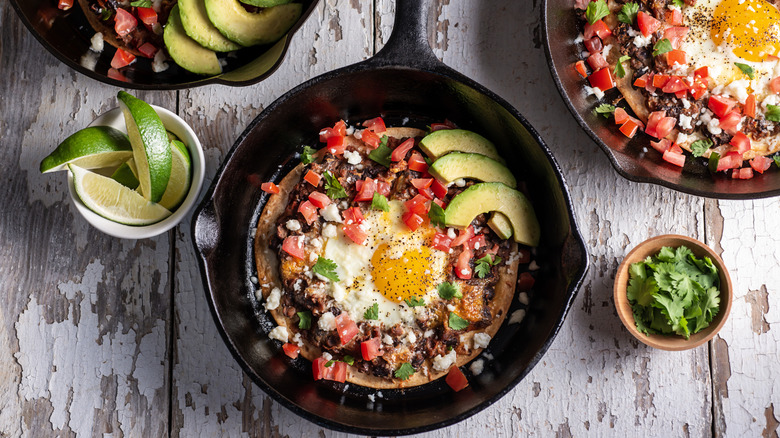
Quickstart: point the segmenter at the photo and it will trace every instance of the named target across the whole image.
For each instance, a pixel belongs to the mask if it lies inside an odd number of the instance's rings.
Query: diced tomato
[[[304,236],[289,236],[284,239],[282,246],[282,250],[286,252],[293,257],[303,260],[304,258],[304,253],[303,246]]]
[[[716,171],[721,171],[729,169],[739,168],[742,163],[742,155],[735,152],[729,152],[725,155],[720,157]]]
[[[662,153],[666,152],[672,144],[671,140],[665,138],[661,138],[658,142],[652,141],[650,143],[653,148],[659,152]]]
[[[308,198],[312,205],[318,208],[323,208],[330,204],[331,200],[326,194],[319,192],[314,191],[310,194]]]
[[[59,0],[58,3],[58,9],[63,10],[68,10],[73,7],[74,1],[75,0]]]
[[[284,353],[284,354],[293,359],[296,359],[298,356],[300,351],[300,347],[298,345],[290,343],[286,343],[282,346]]]
[[[639,128],[639,124],[634,120],[636,119],[631,118],[623,123],[619,129],[626,137],[630,138],[634,137]]]
[[[136,13],[138,17],[144,24],[150,28],[158,23],[158,17],[156,11],[152,8],[140,7],[136,7]]]
[[[346,134],[346,125],[343,120],[339,120],[332,128],[325,128],[321,130],[319,134],[320,142],[327,143],[328,139],[332,137],[344,137]]]
[[[460,230],[458,235],[451,243],[451,247],[456,247],[467,242],[471,238],[475,236],[474,227],[470,225],[464,230]]]
[[[403,222],[407,225],[410,230],[414,231],[424,222],[424,218],[419,215],[409,211],[406,211],[402,216]]]
[[[415,171],[425,173],[428,171],[428,165],[421,154],[416,151],[412,151],[411,155],[408,161],[408,165],[409,169]]]
[[[686,52],[682,50],[676,49],[666,53],[667,61],[668,66],[674,66],[675,64],[680,65],[686,65],[687,63],[686,56]]]
[[[373,149],[377,148],[381,144],[381,140],[379,136],[373,132],[369,130],[362,131],[361,140]]]
[[[317,208],[311,201],[308,200],[300,203],[298,210],[304,218],[308,224],[312,224],[318,217],[318,213]]]
[[[743,154],[751,149],[751,142],[749,138],[745,134],[741,132],[737,132],[731,140],[729,144],[733,146],[733,148],[730,148],[730,152],[735,152],[739,154]]]
[[[531,274],[527,272],[522,272],[518,277],[517,286],[516,291],[521,292],[528,291],[532,288],[535,283],[535,279]]]
[[[347,312],[342,312],[336,317],[335,322],[336,328],[341,341],[342,345],[346,345],[348,343],[357,335],[359,331],[357,326],[355,322],[350,318]]]
[[[303,179],[307,182],[316,187],[318,186],[320,181],[321,181],[322,176],[318,174],[312,170],[308,170],[306,174]]]
[[[115,68],[109,68],[107,74],[108,77],[115,80],[127,82],[127,78],[120,72]]]
[[[756,98],[754,94],[749,94],[745,101],[743,109],[744,115],[755,119],[756,113]]]
[[[433,199],[433,202],[440,206],[442,209],[446,209],[446,203],[440,199]]]
[[[736,111],[732,111],[726,115],[719,120],[719,127],[728,134],[733,135],[737,133],[737,126],[741,119],[741,115]]]
[[[661,25],[661,22],[650,15],[640,10],[637,15],[637,23],[639,28],[642,35],[646,37],[658,30]]]
[[[650,114],[645,132],[651,136],[660,139],[664,137],[670,133],[674,127],[677,121],[677,119],[673,117],[665,117],[665,111],[657,111]]]
[[[695,74],[694,78],[694,82],[690,90],[692,97],[697,100],[701,98],[708,90],[708,79],[705,77],[696,76]]]
[[[426,216],[428,212],[429,206],[429,200],[422,195],[419,194],[404,203],[406,211],[416,214],[420,216]]]
[[[456,276],[461,279],[470,279],[472,276],[472,270],[470,266],[470,261],[472,257],[472,251],[469,249],[465,249],[459,254],[455,268],[456,272]]]
[[[719,118],[721,118],[730,112],[737,105],[737,101],[727,97],[719,95],[712,95],[708,100],[708,108]]]
[[[342,154],[346,150],[346,146],[344,142],[344,137],[337,136],[333,136],[328,138],[326,147],[327,151],[334,155],[338,155]]]
[[[770,81],[769,85],[772,92],[776,94],[780,94],[780,76],[778,76]]]
[[[279,188],[275,183],[271,182],[265,182],[261,184],[260,188],[264,191],[271,194],[276,194],[280,193],[280,189]]]
[[[683,24],[683,17],[682,13],[680,9],[675,8],[675,9],[666,10],[664,16],[665,14],[665,21],[669,24],[673,26],[679,26]]]
[[[382,355],[382,352],[380,351],[381,345],[381,339],[378,337],[374,337],[370,339],[361,343],[361,351],[363,359],[367,361],[370,361],[377,357]]]
[[[609,68],[603,68],[592,73],[588,78],[590,84],[593,87],[599,88],[602,91],[606,91],[611,89],[615,87],[615,83],[613,79]]]
[[[482,233],[473,237],[468,240],[465,247],[472,250],[477,250],[481,248],[485,248],[486,246],[485,236]]]
[[[344,216],[345,224],[359,224],[363,222],[364,218],[363,214],[359,207],[350,207],[344,211]]]
[[[593,70],[598,70],[609,67],[609,65],[602,55],[598,52],[590,55],[587,59],[588,64],[590,65]]]
[[[434,132],[439,130],[456,129],[457,129],[457,125],[451,121],[445,118],[444,122],[436,123],[431,123],[430,128],[431,132]]]
[[[749,161],[750,166],[756,171],[762,174],[764,171],[768,170],[771,165],[773,160],[764,156],[757,156]]]
[[[749,179],[753,178],[754,174],[753,173],[753,169],[749,167],[745,167],[747,168],[742,168],[733,170],[732,173],[732,178],[735,179]]]
[[[404,159],[409,150],[411,150],[414,145],[414,139],[410,138],[403,142],[391,152],[391,161],[400,161]]]
[[[682,148],[677,144],[673,142],[668,150],[673,153],[680,154],[684,153],[683,152]]]
[[[666,84],[671,78],[669,75],[657,74],[656,73],[653,77],[653,81],[652,83],[654,87],[659,88],[663,88]]]
[[[467,387],[469,384],[467,379],[460,369],[456,366],[452,366],[449,371],[445,379],[446,383],[456,392],[458,392]]]
[[[118,47],[112,59],[111,64],[112,68],[119,69],[124,67],[134,62],[136,58],[134,55]]]
[[[369,177],[364,180],[360,181],[360,180],[356,182],[356,189],[359,191],[355,197],[355,201],[371,201],[375,192],[377,191],[377,186],[375,181]]]
[[[390,184],[384,181],[378,180],[376,180],[376,192],[384,196],[389,196],[390,194]]]
[[[431,187],[432,184],[434,180],[433,178],[415,178],[410,180],[411,184],[416,188],[419,190],[422,189]]]
[[[431,246],[433,248],[442,251],[449,251],[452,240],[446,233],[436,232],[434,235]]]
[[[321,357],[316,359],[312,363],[312,367],[313,377],[315,381],[318,380],[324,379],[326,375],[326,367],[324,366],[327,360]]]
[[[153,58],[159,49],[153,44],[149,42],[147,42],[138,47],[138,51],[143,55],[148,58]]]
[[[694,77],[707,78],[709,77],[708,68],[708,66],[704,66],[699,68],[694,71]]]
[[[780,57],[773,55],[766,55],[765,59],[766,61],[775,62],[780,61]]]
[[[354,243],[361,245],[365,242],[365,240],[368,236],[366,232],[358,225],[360,224],[353,224],[355,223],[346,225],[342,228],[346,236],[350,238]]]
[[[613,114],[615,119],[615,123],[619,125],[621,125],[627,121],[628,121],[630,117],[625,109],[620,107],[616,107],[614,112]]]
[[[674,49],[679,49],[682,41],[688,33],[689,27],[676,26],[674,27],[669,27],[664,30],[664,38],[668,39]]]
[[[137,27],[137,20],[131,13],[124,9],[120,7],[116,8],[115,27],[115,32],[121,37],[128,35],[131,32]]]
[[[577,61],[575,65],[575,69],[579,75],[583,78],[587,78],[587,69],[585,65],[585,61],[581,60]]]
[[[439,198],[443,198],[447,195],[448,191],[447,187],[437,180],[435,178],[434,181],[431,186],[431,189],[436,197]]]
[[[638,88],[645,88],[650,81],[649,80],[649,75],[650,74],[646,73],[645,74],[641,76],[635,80],[633,85]]]
[[[676,93],[682,91],[689,89],[686,83],[681,77],[677,76],[672,76],[663,86],[662,91],[666,93]]]
[[[598,37],[594,37],[584,41],[584,45],[586,49],[589,53],[594,53],[601,52],[603,48],[602,40]]]
[[[666,161],[679,167],[683,167],[685,162],[685,156],[680,153],[670,151],[672,150],[668,150],[663,153],[662,158]]]
[[[368,130],[377,133],[381,133],[386,131],[386,125],[384,121],[381,117],[377,117],[363,122],[363,126]]]
[[[595,36],[597,36],[603,40],[612,35],[612,33],[609,28],[603,20],[598,20],[592,24],[586,23],[584,27],[584,37],[587,41]]]
[[[333,361],[330,367],[325,366],[328,361],[323,358],[317,358],[312,363],[312,367],[314,380],[322,380],[320,379],[335,381],[343,383],[346,379],[347,364],[340,361]]]

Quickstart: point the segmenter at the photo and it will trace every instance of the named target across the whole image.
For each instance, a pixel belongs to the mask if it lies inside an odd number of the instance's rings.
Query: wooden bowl
[[[655,348],[670,351],[679,351],[694,348],[712,339],[719,331],[726,321],[731,308],[733,293],[731,280],[722,259],[710,248],[703,243],[689,237],[678,235],[662,235],[644,241],[634,248],[623,260],[617,271],[613,288],[615,305],[619,316],[624,325],[633,336],[645,344]],[[631,306],[627,297],[627,288],[629,280],[629,265],[643,260],[658,253],[662,247],[677,247],[685,245],[699,258],[706,256],[710,258],[718,270],[720,279],[720,308],[710,325],[699,332],[691,335],[689,339],[676,335],[643,334],[637,330]]]

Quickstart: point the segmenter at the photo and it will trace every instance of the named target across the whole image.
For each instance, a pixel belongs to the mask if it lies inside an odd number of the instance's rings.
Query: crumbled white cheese
[[[287,343],[289,334],[287,328],[282,326],[276,326],[269,334],[269,338],[281,341]]]
[[[780,96],[776,94],[770,94],[765,97],[761,103],[761,108],[765,111],[767,110],[768,106],[769,105],[773,105],[777,106],[780,102]]]
[[[318,326],[320,330],[326,331],[330,331],[335,329],[335,316],[330,312],[326,312],[320,316],[318,322]]]
[[[99,53],[103,51],[104,47],[104,40],[102,32],[97,32],[90,40],[91,43],[90,50],[94,52]]]
[[[250,279],[250,281],[254,284],[258,284],[258,278],[255,276],[251,276]]]
[[[742,104],[744,104],[749,94],[748,89],[750,85],[750,81],[742,79],[733,81],[725,88],[732,96],[736,97],[738,101]]]
[[[335,225],[331,224],[326,224],[323,228],[322,233],[323,237],[330,238],[336,237],[337,233],[337,228]]]
[[[451,312],[455,311],[456,307],[455,305],[451,304],[447,304],[447,309]]]
[[[416,343],[417,339],[417,338],[414,332],[410,330],[408,334],[407,333],[407,338],[408,342],[412,344]]]
[[[323,352],[321,357],[327,361],[331,360],[333,358],[331,354],[327,352]]]
[[[286,228],[291,231],[297,231],[301,229],[301,225],[299,221],[295,219],[291,219],[286,222]]]
[[[683,129],[692,129],[692,127],[691,123],[692,119],[691,117],[681,113],[679,116],[679,126]]]
[[[346,131],[345,131],[347,136],[348,136],[352,135],[355,131],[355,127],[353,126],[348,126],[347,128],[346,126]]]
[[[309,256],[309,261],[311,262],[315,262],[318,258],[319,257],[317,253],[313,252],[311,252]]]
[[[268,310],[274,310],[278,308],[280,304],[281,291],[278,287],[274,287],[268,297],[264,306]]]
[[[686,109],[690,108],[691,105],[689,100],[684,98],[680,100],[683,105],[683,108]]]
[[[310,244],[315,248],[321,248],[323,243],[321,238],[317,237],[310,241]]]
[[[300,347],[303,347],[303,341],[300,333],[295,333],[295,334],[292,339],[292,342]]]
[[[483,332],[475,333],[473,339],[473,345],[475,349],[483,349],[487,347],[491,339],[491,336]]]
[[[590,87],[586,85],[585,84],[584,89],[586,91],[587,95],[595,95],[597,99],[601,100],[604,96],[604,92],[602,91],[597,87]]]
[[[478,376],[479,375],[483,372],[484,368],[484,361],[481,359],[477,359],[470,364],[469,369],[474,376]]]
[[[262,290],[258,289],[259,290],[256,290],[254,294],[256,299],[259,301],[263,300],[262,299]]]
[[[389,334],[385,334],[382,340],[384,344],[389,345],[393,345],[393,339]]]
[[[342,302],[346,297],[347,293],[346,288],[342,285],[338,283],[332,283],[332,287],[331,294],[334,299],[338,302]]]
[[[434,332],[433,330],[429,329],[424,332],[424,337],[428,338],[432,336],[433,336]]]
[[[447,232],[447,236],[451,239],[455,239],[457,236],[454,228],[448,228]]]
[[[437,371],[443,371],[447,370],[456,362],[457,354],[453,348],[448,354],[444,356],[438,355],[433,359],[433,369]]]
[[[579,33],[575,39],[574,41],[575,45],[577,43],[582,43],[584,40],[584,35],[581,33]]]
[[[529,303],[529,297],[527,293],[526,292],[522,292],[518,294],[518,302],[522,303],[520,304],[528,305]]]
[[[537,264],[535,260],[532,260],[529,264],[528,269],[531,271],[539,270],[540,268],[538,264]]]
[[[374,394],[369,394],[367,397],[371,403],[375,402],[375,396]]]
[[[711,134],[718,135],[722,133],[722,130],[719,125],[720,121],[716,118],[712,118],[707,124],[707,127]]]
[[[526,314],[526,310],[524,309],[519,309],[515,311],[514,311],[510,317],[509,321],[509,325],[510,324],[520,323],[524,318]]]
[[[653,35],[651,34],[646,37],[641,34],[642,33],[637,33],[633,40],[633,44],[637,47],[641,48],[646,46],[649,45],[652,40]]]
[[[338,208],[336,204],[332,203],[327,206],[321,210],[321,214],[324,219],[329,222],[343,222]]]
[[[363,130],[361,130],[355,129],[353,136],[357,139],[362,139],[362,134]]]
[[[343,154],[349,164],[354,165],[358,164],[363,160],[358,152],[354,152],[347,150],[345,150]]]
[[[166,57],[163,50],[159,50],[155,55],[152,64],[152,70],[156,73],[158,73],[166,70],[170,67],[166,61]]]
[[[454,183],[457,187],[464,187],[466,183],[465,179],[461,178],[459,178],[455,180]]]

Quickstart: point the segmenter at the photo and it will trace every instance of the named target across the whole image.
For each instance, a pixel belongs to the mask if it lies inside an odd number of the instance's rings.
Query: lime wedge
[[[124,116],[140,184],[140,191],[146,199],[155,202],[159,202],[168,184],[171,172],[171,148],[166,129],[154,109],[147,103],[123,91],[119,91],[118,97]]]
[[[146,225],[158,222],[170,215],[172,213],[160,205],[147,200],[138,193],[109,178],[71,164],[68,166],[73,175],[73,180],[76,193],[81,200],[88,208],[101,216],[113,221],[129,225]]]
[[[128,162],[122,163],[115,171],[111,176],[112,179],[129,188],[134,190],[138,188],[139,184],[140,184],[135,174],[134,169],[134,165],[132,168],[129,163],[132,161],[132,157]]]
[[[106,126],[94,126],[80,130],[68,137],[48,156],[43,159],[40,165],[40,171],[44,173],[63,170],[67,170],[67,164],[71,163],[87,169],[117,166],[132,156],[132,149],[127,136],[119,130]]]
[[[171,141],[172,159],[171,175],[165,192],[159,203],[164,207],[170,210],[175,209],[184,199],[189,191],[192,177],[191,174],[191,162],[188,150],[183,143],[177,140]]]

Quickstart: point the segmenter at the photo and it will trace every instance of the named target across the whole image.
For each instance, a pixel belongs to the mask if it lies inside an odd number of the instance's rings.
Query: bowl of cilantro
[[[646,240],[633,249],[624,259],[617,271],[614,286],[614,299],[618,315],[629,332],[640,341],[649,346],[663,350],[676,351],[691,349],[707,342],[714,337],[726,322],[732,303],[732,283],[722,259],[710,248],[703,243],[689,237],[678,235],[663,235]]]

